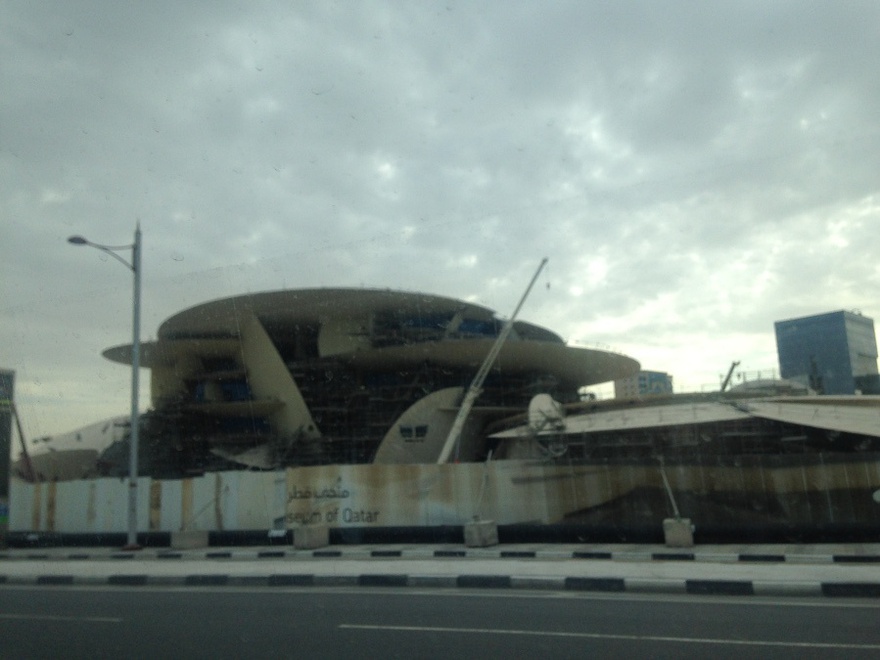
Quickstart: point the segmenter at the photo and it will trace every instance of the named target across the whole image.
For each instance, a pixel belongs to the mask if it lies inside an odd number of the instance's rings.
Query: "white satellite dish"
[[[544,393],[533,396],[529,404],[528,413],[528,425],[530,430],[534,433],[539,433],[549,431],[559,432],[565,430],[564,411],[562,405],[556,401],[548,394]]]

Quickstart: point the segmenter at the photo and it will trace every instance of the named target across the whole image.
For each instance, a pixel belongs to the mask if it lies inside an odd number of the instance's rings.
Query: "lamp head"
[[[75,236],[71,236],[67,239],[69,243],[76,245],[84,245],[88,244],[88,240],[81,236],[77,235]]]

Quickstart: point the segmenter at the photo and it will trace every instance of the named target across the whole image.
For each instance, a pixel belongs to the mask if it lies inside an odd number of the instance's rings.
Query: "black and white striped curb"
[[[400,549],[374,549],[354,547],[350,548],[327,548],[315,550],[298,550],[287,548],[257,549],[212,549],[179,551],[164,549],[146,549],[134,552],[102,549],[66,551],[57,549],[50,552],[45,550],[0,552],[0,561],[5,560],[113,560],[140,559],[173,560],[177,559],[200,560],[319,559],[393,559],[501,559],[594,560],[637,562],[653,561],[657,562],[680,561],[727,563],[849,564],[880,564],[880,554],[868,553],[781,553],[752,550],[745,552],[722,552],[635,550],[608,551],[604,550],[557,550],[551,549],[533,550],[485,548],[475,549],[428,549],[422,548]]]
[[[117,574],[94,576],[54,573],[33,575],[0,575],[0,584],[15,585],[80,586],[95,585],[133,587],[142,586],[236,587],[406,587],[484,589],[530,589],[554,591],[620,593],[654,593],[737,596],[815,596],[861,598],[880,598],[880,579],[876,582],[810,582],[775,581],[593,577],[548,577],[478,574],[438,576],[395,573],[376,573],[353,575],[306,573],[278,573],[266,575],[238,575],[226,573],[197,573],[182,575]]]

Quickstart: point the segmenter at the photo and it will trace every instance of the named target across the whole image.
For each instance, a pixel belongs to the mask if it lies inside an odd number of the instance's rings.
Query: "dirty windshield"
[[[499,546],[527,558],[556,543],[585,558],[611,558],[620,544],[691,559],[705,544],[778,544],[754,556],[785,558],[779,544],[875,541],[880,527],[880,395],[874,320],[880,316],[879,6],[873,3],[429,2],[178,3],[42,2],[8,1],[0,30],[0,236],[0,439],[10,459],[0,498],[4,543],[18,548],[91,546],[158,553],[189,547],[280,545],[290,552],[366,545],[391,554],[418,543],[453,556]]]

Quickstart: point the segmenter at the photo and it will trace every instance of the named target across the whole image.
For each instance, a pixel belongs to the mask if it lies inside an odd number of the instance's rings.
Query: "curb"
[[[642,578],[543,577],[487,574],[435,575],[388,573],[348,575],[305,573],[254,575],[247,576],[224,573],[199,573],[177,576],[165,576],[136,573],[122,573],[105,576],[80,576],[58,573],[26,576],[0,575],[0,584],[36,586],[119,586],[124,587],[157,586],[224,587],[230,586],[265,587],[383,587],[448,588],[502,590],[508,589],[608,593],[652,593],[733,596],[764,596],[851,598],[880,598],[880,582],[795,582],[732,580],[650,579]]]
[[[191,560],[238,560],[328,558],[353,559],[373,558],[378,559],[508,559],[603,560],[615,562],[680,562],[826,564],[880,564],[880,554],[784,554],[758,553],[618,551],[586,551],[453,549],[431,550],[414,549],[402,550],[380,549],[325,549],[303,550],[286,549],[233,551],[226,549],[195,551],[159,550],[84,552],[0,552],[0,561],[32,560],[72,561],[145,559],[168,560],[182,559]]]

